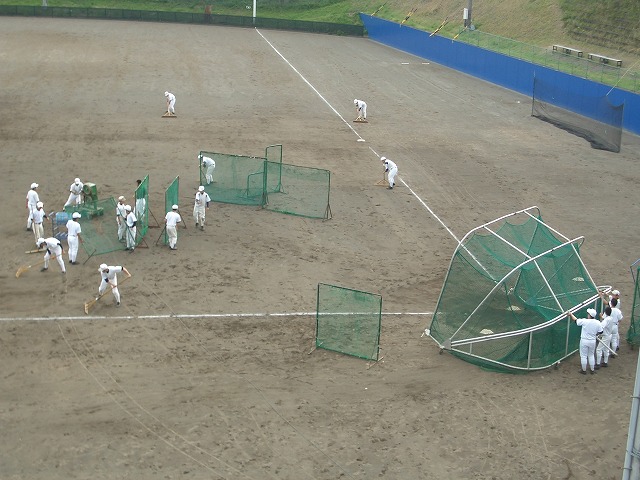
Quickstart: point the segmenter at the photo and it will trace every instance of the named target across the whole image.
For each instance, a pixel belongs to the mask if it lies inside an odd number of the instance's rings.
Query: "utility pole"
[[[466,9],[464,9],[464,27],[466,28],[470,28],[472,24],[472,6],[473,0],[468,0],[468,5]]]

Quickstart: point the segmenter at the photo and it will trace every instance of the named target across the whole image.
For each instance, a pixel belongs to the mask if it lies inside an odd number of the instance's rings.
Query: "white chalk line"
[[[360,139],[364,141],[364,140],[352,126],[342,116],[322,95],[295,67],[290,63],[260,31],[256,28],[255,30],[274,51],[278,55],[279,55],[286,64],[308,85],[329,108],[341,119],[344,124],[348,126],[351,131]]]
[[[236,314],[232,313],[208,314],[174,314],[152,315],[129,315],[107,316],[57,316],[35,317],[0,317],[0,322],[43,321],[77,321],[118,320],[155,320],[178,319],[219,318],[245,318],[294,317],[315,317],[318,312],[282,312],[280,313],[240,313]],[[383,312],[382,316],[426,316],[433,315],[433,312]],[[354,315],[354,312],[344,312],[342,313],[332,313],[332,315]]]
[[[319,97],[349,128],[358,138],[361,141],[366,141],[323,96],[275,47],[256,27],[256,31],[265,41],[302,80],[316,93]],[[435,213],[426,203],[421,197],[417,195],[415,191],[399,176],[398,178],[400,182],[409,189],[411,193],[431,215],[435,220],[439,222],[459,245],[460,241],[452,231]],[[380,156],[370,145],[369,149],[379,160]]]

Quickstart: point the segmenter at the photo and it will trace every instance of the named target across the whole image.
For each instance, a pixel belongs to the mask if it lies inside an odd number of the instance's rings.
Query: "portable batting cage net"
[[[70,219],[73,212],[79,212],[82,216],[78,220],[82,231],[81,235],[83,240],[82,246],[89,257],[121,250],[125,250],[126,246],[118,240],[118,228],[116,220],[116,200],[112,197],[106,199],[84,203],[77,205],[69,206],[65,208],[65,212]]]
[[[326,170],[265,161],[265,199],[264,208],[273,211],[311,218],[331,219],[330,198],[330,172]],[[273,178],[280,179],[280,190],[275,192],[267,189],[267,185],[277,183]]]
[[[501,371],[526,371],[547,368],[575,352],[579,344],[580,329],[568,317],[568,312],[574,312],[577,317],[586,318],[586,307],[598,307],[599,292],[578,252],[584,237],[569,239],[544,223],[536,206],[501,217],[472,230],[460,242],[452,258],[430,327],[426,332],[445,350],[471,363]]]
[[[607,96],[601,97],[582,95],[553,83],[544,81],[536,77],[534,83],[532,105],[532,116],[536,117],[589,141],[593,148],[616,152],[620,152],[621,144],[624,104],[617,106],[611,105]],[[580,111],[574,111],[577,104]],[[570,104],[572,109],[568,109]]]
[[[316,334],[315,343],[316,347],[364,359],[377,361],[379,357],[381,324],[382,297],[379,295],[326,284],[319,284],[317,292]]]
[[[135,191],[135,205],[132,205],[137,220],[136,225],[136,234],[135,245],[137,246],[142,240],[148,231],[149,225],[149,202],[148,198],[149,190],[149,177],[147,174]]]
[[[199,160],[200,183],[213,201],[224,203],[259,206],[272,211],[311,218],[331,219],[330,200],[330,174],[328,170],[284,164],[282,160],[282,145],[271,145],[265,148],[265,157],[256,157],[200,151]],[[202,165],[201,157],[208,157],[215,161],[215,168],[212,175],[213,182],[207,183],[207,167]]]
[[[179,206],[179,176],[176,176],[175,178],[165,191],[165,214],[171,211],[174,204]],[[165,245],[168,245],[168,235],[165,227],[163,237]]]
[[[626,336],[627,342],[633,345],[640,345],[640,264],[640,258],[631,266],[631,270],[634,281],[634,292],[630,323]]]
[[[204,186],[212,201],[232,204],[261,206],[264,201],[263,195],[264,191],[264,164],[265,158],[259,157],[238,155],[201,151],[199,155],[211,158],[215,163],[215,169],[213,175],[213,182],[206,184],[206,170],[199,159],[200,185]]]

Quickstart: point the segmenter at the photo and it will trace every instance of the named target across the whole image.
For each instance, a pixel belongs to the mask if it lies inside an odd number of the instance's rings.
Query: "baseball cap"
[[[205,190],[204,186],[199,186],[198,188],[198,192],[199,191],[201,192]]]
[[[612,295],[620,295],[620,294],[619,290],[613,290],[612,293]]]
[[[132,209],[133,208],[129,205],[125,205],[125,207],[124,207],[126,211],[131,211]]]
[[[178,210],[179,207],[177,207],[179,206],[174,204],[172,207],[173,210]]]
[[[591,308],[589,308],[588,310],[587,308],[587,312],[592,318],[596,318],[597,314],[597,311],[595,309]]]
[[[38,208],[42,208],[43,206],[43,202],[37,202],[36,207]]]
[[[35,183],[32,183],[30,188],[35,189],[33,188],[38,188],[39,185],[38,184],[34,182]]]
[[[386,157],[382,156],[380,159],[381,161],[385,161],[386,159]]]
[[[356,99],[354,99],[354,104],[357,104],[358,100]]]
[[[45,242],[44,238],[41,237],[37,239],[36,243],[38,246]]]
[[[108,269],[108,265],[103,263],[99,267],[99,271],[103,271]]]
[[[164,93],[164,96],[168,96],[169,94],[168,90],[167,92],[166,90]]]
[[[124,200],[125,200],[125,197],[123,196],[119,196],[118,199],[119,201]]]
[[[72,218],[81,218],[81,214],[79,212],[75,212],[72,214]]]
[[[76,183],[74,184],[79,184],[80,182],[80,178],[75,178],[74,182]]]

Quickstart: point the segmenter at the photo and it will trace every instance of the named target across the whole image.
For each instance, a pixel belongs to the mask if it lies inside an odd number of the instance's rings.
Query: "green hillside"
[[[636,57],[640,58],[640,34],[635,27],[640,23],[640,0],[475,0],[472,4],[472,20],[475,27],[480,31],[543,47],[558,43],[623,59],[627,65],[636,61]],[[453,37],[461,30],[463,8],[468,6],[468,0],[429,0],[421,2],[409,0],[257,0],[258,16],[355,24],[359,23],[358,12],[372,13],[379,9],[378,17],[401,22],[411,10],[416,9],[405,24],[413,27],[433,31],[447,18],[447,24],[440,30],[441,35]],[[48,0],[48,6],[88,7],[199,12],[204,10],[205,2],[211,5],[213,14],[252,15],[252,0]],[[0,0],[1,5],[41,5],[42,0]]]

